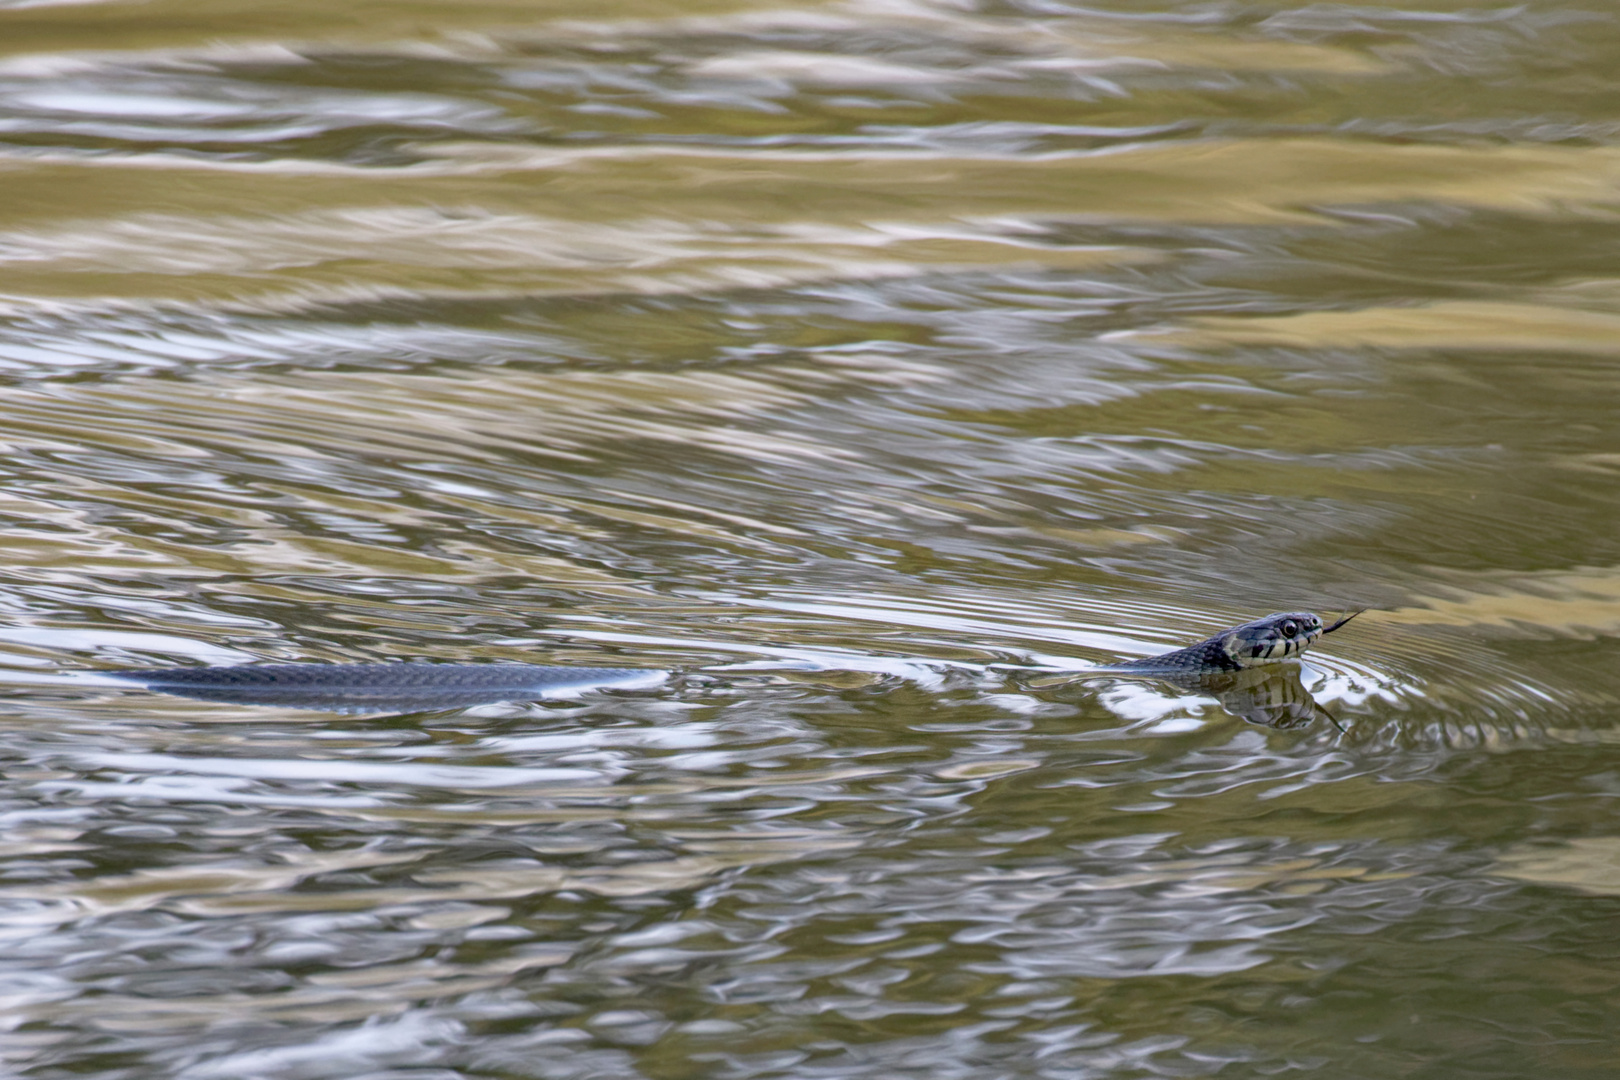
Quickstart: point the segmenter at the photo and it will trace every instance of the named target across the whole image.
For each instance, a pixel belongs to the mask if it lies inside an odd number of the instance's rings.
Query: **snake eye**
[[[1299,632],[1299,625],[1293,620],[1285,620],[1280,627],[1280,632],[1287,638],[1294,638]]]

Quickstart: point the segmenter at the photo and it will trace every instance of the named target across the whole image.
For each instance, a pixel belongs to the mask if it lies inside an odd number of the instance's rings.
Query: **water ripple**
[[[833,3],[816,6],[478,3],[221,9],[155,0],[141,5],[22,3],[0,9],[0,932],[7,1066],[31,1077],[873,1077],[1327,1075],[1602,1076],[1612,1029],[1616,588],[1615,175],[1612,14],[1562,4],[1506,7]],[[270,661],[432,660],[653,667],[678,673],[660,687],[389,716],[258,709],[137,692],[106,669]],[[1095,665],[1173,648],[1271,610],[1370,608],[1284,677],[1197,686],[1126,680]]]

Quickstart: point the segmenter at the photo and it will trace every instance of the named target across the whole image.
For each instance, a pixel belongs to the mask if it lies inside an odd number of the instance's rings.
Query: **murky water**
[[[7,1075],[212,1078],[806,1078],[1611,1076],[1620,1006],[1620,529],[1620,17],[1610,5],[879,3],[227,4],[7,4],[0,12],[0,721],[4,734],[0,981]],[[667,684],[409,715],[352,716],[217,704],[50,681],[55,672],[169,664],[391,659],[670,668]],[[1083,674],[1087,664],[1162,650],[1271,610],[1372,608],[1316,649],[1296,679],[1207,691]]]

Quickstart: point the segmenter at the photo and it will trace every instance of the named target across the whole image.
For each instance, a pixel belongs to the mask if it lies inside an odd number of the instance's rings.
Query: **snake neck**
[[[1111,670],[1158,671],[1177,673],[1207,673],[1240,671],[1244,666],[1233,655],[1234,634],[1227,632],[1180,650],[1109,666]]]

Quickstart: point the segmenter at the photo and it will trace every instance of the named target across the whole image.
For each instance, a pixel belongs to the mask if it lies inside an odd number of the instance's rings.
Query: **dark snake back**
[[[345,712],[421,711],[511,700],[533,700],[555,691],[624,682],[661,673],[648,669],[561,667],[520,664],[387,663],[383,664],[259,664],[217,667],[181,667],[105,672],[101,674],[138,683],[151,690],[221,703],[287,706]]]
[[[1227,635],[1222,634],[1182,649],[1163,654],[1111,665],[1099,671],[1127,671],[1143,673],[1163,672],[1167,674],[1223,672],[1243,670],[1241,666],[1229,656],[1223,644]]]

